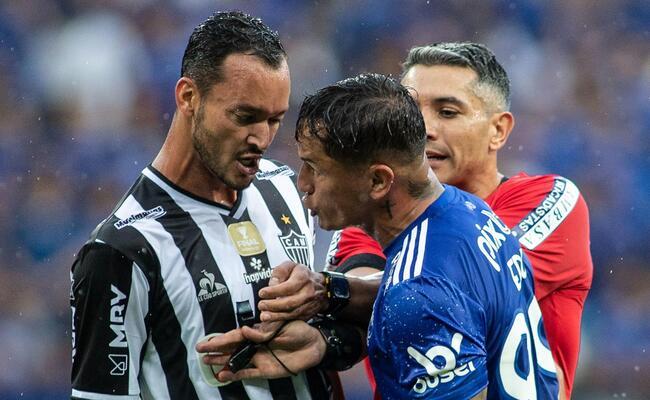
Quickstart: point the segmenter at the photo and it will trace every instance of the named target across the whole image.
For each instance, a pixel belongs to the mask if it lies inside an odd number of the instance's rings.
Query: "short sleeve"
[[[471,398],[488,386],[486,339],[486,316],[480,304],[470,298],[449,281],[438,277],[420,277],[397,284],[390,288],[385,296],[381,321],[373,321],[379,327],[380,359],[371,360],[380,368],[398,369],[389,373],[400,383],[398,388],[378,381],[381,390],[391,394],[386,398],[411,398],[448,399]],[[382,362],[390,359],[394,362]]]
[[[383,270],[385,265],[386,259],[381,247],[376,241],[360,228],[354,227],[348,227],[333,234],[327,257],[327,268],[341,273],[345,273],[357,267],[368,267]]]
[[[70,300],[72,315],[73,364],[72,369],[72,398],[99,398],[103,395],[118,395],[122,398],[139,398],[140,390],[137,383],[141,351],[147,338],[147,330],[145,320],[149,305],[149,284],[139,267],[131,260],[118,251],[107,245],[98,243],[92,243],[86,245],[80,252],[72,267]]]

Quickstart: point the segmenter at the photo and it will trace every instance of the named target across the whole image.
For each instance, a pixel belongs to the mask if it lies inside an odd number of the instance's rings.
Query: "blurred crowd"
[[[69,399],[70,350],[69,269],[75,253],[98,222],[102,220],[161,146],[174,110],[173,89],[179,74],[181,56],[192,28],[215,10],[240,9],[260,17],[279,32],[289,55],[292,78],[291,112],[272,147],[270,156],[298,166],[293,139],[294,117],[303,95],[339,79],[366,71],[399,75],[400,63],[412,45],[443,41],[465,40],[483,42],[493,49],[511,77],[516,127],[499,159],[503,172],[559,173],[579,185],[590,207],[594,282],[583,320],[583,346],[574,399],[650,399],[650,256],[647,250],[650,227],[650,3],[646,0],[469,1],[303,0],[254,1],[174,0],[27,0],[0,1],[0,204],[0,399]],[[349,399],[366,398],[361,379],[347,379]],[[317,245],[323,261],[328,233],[321,234]]]

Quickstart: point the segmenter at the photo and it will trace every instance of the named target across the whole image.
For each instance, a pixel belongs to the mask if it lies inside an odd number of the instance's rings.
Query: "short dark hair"
[[[501,102],[500,106],[505,110],[510,109],[510,82],[506,71],[489,48],[482,44],[469,42],[442,42],[423,46],[413,47],[409,52],[403,66],[404,75],[408,72],[410,68],[416,65],[432,66],[437,65],[456,66],[468,68],[476,72],[479,84],[484,84],[496,90]]]
[[[426,131],[423,118],[415,101],[406,88],[392,78],[379,74],[362,74],[355,77],[346,79],[319,90],[315,94],[307,96],[301,105],[296,125],[295,137],[298,142],[306,133],[319,139],[323,146],[325,154],[335,160],[349,164],[371,163],[383,156],[388,156],[399,162],[408,163],[423,155],[426,138]]]
[[[278,33],[272,30],[259,19],[239,11],[216,12],[195,28],[191,35],[182,60],[181,76],[191,78],[196,84],[200,92],[205,92],[209,87],[222,79],[221,68],[224,61],[227,56],[234,53],[242,53],[257,56],[269,66],[277,69],[286,57],[286,53],[279,39]]]

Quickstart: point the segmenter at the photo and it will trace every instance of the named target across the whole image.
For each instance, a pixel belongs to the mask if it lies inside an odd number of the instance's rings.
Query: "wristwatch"
[[[328,315],[333,315],[337,313],[348,304],[350,297],[350,292],[349,283],[344,274],[330,271],[322,271],[321,273],[324,277],[324,284],[328,301],[328,307],[323,314]]]

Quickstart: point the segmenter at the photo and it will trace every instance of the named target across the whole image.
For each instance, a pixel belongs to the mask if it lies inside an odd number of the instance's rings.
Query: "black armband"
[[[331,370],[340,371],[349,369],[361,359],[363,353],[364,343],[364,339],[361,333],[356,327],[328,318],[314,318],[308,324],[318,329],[325,341],[326,347],[325,355],[318,367],[327,370]]]

